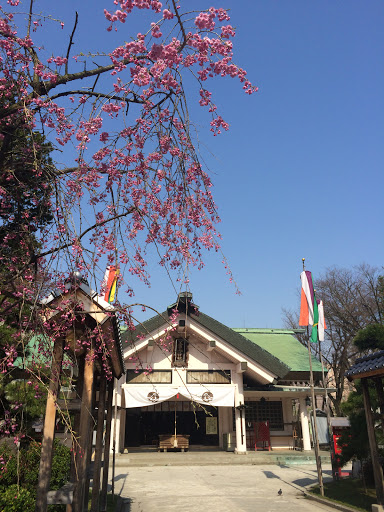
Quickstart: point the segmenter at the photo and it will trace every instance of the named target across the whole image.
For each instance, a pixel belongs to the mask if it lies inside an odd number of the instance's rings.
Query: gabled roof
[[[112,363],[112,371],[117,379],[125,372],[125,367],[121,337],[120,327],[116,316],[114,307],[106,301],[93,290],[79,272],[73,272],[70,277],[65,282],[65,291],[55,290],[46,298],[41,301],[41,305],[49,308],[53,308],[55,302],[58,302],[71,292],[75,294],[79,292],[88,299],[93,306],[93,310],[86,313],[95,320],[100,326],[112,325],[114,340],[115,343],[111,346],[109,355]]]
[[[294,335],[296,331],[285,329],[253,328],[235,328],[234,331],[245,337],[258,346],[263,348],[273,355],[289,367],[291,372],[297,373],[300,372],[309,372],[309,362],[308,349],[297,340]],[[312,367],[314,372],[322,372],[321,363],[314,357],[312,357]]]
[[[350,380],[367,377],[374,376],[384,376],[384,350],[376,352],[367,356],[362,357],[356,360],[356,362],[347,370],[346,375]]]
[[[192,314],[191,316],[194,320],[204,326],[241,352],[254,360],[281,378],[285,376],[290,370],[289,366],[287,365],[269,351],[262,347],[252,342],[241,334],[205,314],[200,312],[198,316]]]
[[[196,310],[197,314],[189,313],[189,318],[198,324],[202,326],[227,343],[262,366],[267,370],[281,378],[288,374],[290,370],[289,366],[261,346],[259,346],[235,331],[207,315]],[[168,311],[167,311],[153,317],[137,326],[135,331],[127,331],[122,334],[123,347],[126,347],[137,341],[140,337],[147,336],[158,329],[166,328],[169,321]]]
[[[126,330],[122,333],[122,342],[123,350],[130,344],[137,342],[138,339],[143,336],[146,336],[156,330],[162,328],[168,324],[170,327],[172,324],[169,319],[167,311],[165,311],[147,320],[136,325],[134,331]]]

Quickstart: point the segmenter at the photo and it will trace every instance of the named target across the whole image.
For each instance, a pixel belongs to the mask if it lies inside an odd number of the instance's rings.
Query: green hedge
[[[11,448],[4,443],[0,445],[0,512],[25,512],[34,510],[38,480],[41,449],[40,443],[32,442],[28,447],[20,450],[18,463],[16,450]],[[60,488],[68,481],[70,468],[71,455],[69,449],[55,440],[54,443],[50,489],[54,490]],[[65,506],[49,506],[49,512],[65,510]],[[19,489],[17,485],[18,479],[19,472]]]

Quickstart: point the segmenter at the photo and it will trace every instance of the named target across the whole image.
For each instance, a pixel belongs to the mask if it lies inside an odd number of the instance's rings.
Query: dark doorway
[[[175,411],[151,411],[144,407],[140,409],[127,409],[125,440],[125,446],[152,445],[157,445],[159,434],[173,434],[175,431]],[[197,404],[194,411],[176,411],[176,432],[179,434],[190,435],[189,441],[190,445],[219,446],[218,423],[218,409],[211,406],[200,407]]]
[[[141,442],[140,429],[140,422],[141,408],[130,408],[126,410],[126,416],[125,439],[125,446],[140,446]]]

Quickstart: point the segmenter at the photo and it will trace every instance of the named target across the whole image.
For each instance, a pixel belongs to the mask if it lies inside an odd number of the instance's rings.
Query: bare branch
[[[94,224],[85,230],[79,235],[76,237],[76,241],[80,241],[83,237],[93,230],[119,218],[125,217],[129,215],[135,211],[140,211],[136,207],[132,207],[128,209],[124,213],[118,214],[103,221]],[[72,246],[75,244],[75,241],[72,241],[39,254],[34,256],[31,260],[31,263],[35,262],[35,261],[48,255],[56,253]]]
[[[71,46],[73,45],[73,38],[77,27],[78,21],[78,13],[76,10],[75,15],[75,21],[73,29],[71,34],[70,37],[67,50],[66,57],[67,61],[65,65],[65,74],[68,74],[68,64]]]
[[[136,103],[141,104],[145,103],[145,101],[138,99],[135,94],[133,99],[131,99],[126,97],[122,97],[112,94],[80,90],[72,90],[66,91],[50,96],[50,100],[56,99],[60,97],[75,95],[77,95],[101,98],[109,99],[110,100],[123,101],[127,103]]]

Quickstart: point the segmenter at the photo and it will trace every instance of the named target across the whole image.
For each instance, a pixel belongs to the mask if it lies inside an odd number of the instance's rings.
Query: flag
[[[299,325],[304,326],[313,325],[314,321],[314,293],[313,288],[312,277],[311,272],[307,271],[303,271],[300,276],[302,285],[301,292],[301,301],[300,314]]]
[[[115,297],[116,290],[117,286],[117,281],[119,270],[116,266],[111,265],[107,267],[103,282],[102,287],[105,291],[103,298],[106,302],[112,303]]]
[[[314,300],[313,305],[313,322],[311,336],[310,340],[314,343],[317,343],[318,339],[318,331],[319,315],[318,304],[314,293],[313,295]]]
[[[327,327],[326,326],[324,314],[324,310],[323,301],[321,300],[319,301],[318,302],[318,311],[319,315],[318,328],[318,337],[319,341],[324,341],[324,331]]]
[[[301,326],[305,326],[312,325],[311,341],[316,343],[319,340],[324,342],[324,329],[326,329],[324,318],[324,310],[322,301],[317,301],[315,295],[313,285],[311,271],[303,271],[300,276],[302,285],[301,292],[301,302],[299,324]]]

